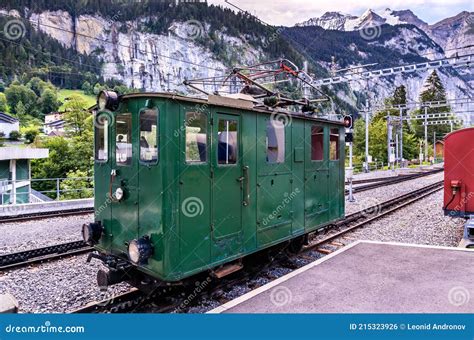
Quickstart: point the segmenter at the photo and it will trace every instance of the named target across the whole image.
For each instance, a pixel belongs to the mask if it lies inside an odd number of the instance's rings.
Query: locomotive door
[[[328,130],[324,125],[311,122],[306,122],[305,127],[305,137],[307,142],[305,149],[305,217],[305,230],[311,230],[316,229],[319,225],[323,224],[327,221],[329,212],[328,195],[329,174],[328,161]]]
[[[237,115],[217,113],[214,116],[212,130],[212,166],[211,170],[212,182],[212,219],[211,223],[212,243],[212,248],[211,253],[214,261],[226,258],[240,253],[242,245],[242,198],[243,186],[248,179],[243,176],[242,161],[241,138],[241,117]]]
[[[114,217],[112,221],[112,242],[114,246],[127,253],[127,243],[138,237],[138,177],[139,173],[138,164],[138,128],[133,128],[138,126],[138,116],[128,113],[117,113],[115,119],[112,142],[112,171],[109,185],[110,189],[109,193],[115,194],[118,188],[121,188],[123,192],[123,197],[120,201],[112,200],[112,216]]]
[[[180,123],[183,127],[180,139],[181,146],[180,163],[179,191],[180,201],[179,207],[180,233],[180,251],[182,259],[183,271],[188,271],[208,265],[210,261],[210,250],[211,182],[209,153],[210,137],[210,122],[209,111],[202,108],[198,110],[194,107],[187,107],[183,105],[180,108]]]

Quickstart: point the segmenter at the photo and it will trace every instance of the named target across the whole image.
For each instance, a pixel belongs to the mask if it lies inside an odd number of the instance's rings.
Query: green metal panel
[[[260,115],[257,119],[257,134],[258,138],[257,161],[258,172],[257,185],[257,238],[259,247],[274,243],[291,235],[292,219],[292,206],[290,196],[292,191],[291,152],[291,126],[280,126],[274,130],[281,130],[285,132],[285,154],[283,163],[270,163],[267,158],[267,143],[271,143],[266,139],[272,137],[267,135],[267,128],[269,123],[273,123],[270,116]]]
[[[217,109],[213,112],[212,141],[211,155],[213,176],[212,189],[212,215],[211,230],[212,244],[211,253],[213,261],[219,261],[223,259],[231,257],[242,252],[242,181],[238,181],[242,176],[242,152],[240,143],[242,131],[240,115],[236,112],[229,110],[223,110]],[[219,163],[219,159],[222,162],[229,161],[228,164]],[[235,138],[237,139],[236,145],[231,140]],[[236,159],[227,159],[227,157],[232,158],[232,152]]]
[[[189,105],[180,105],[180,130],[179,128],[180,144],[179,161],[180,165],[179,180],[179,189],[180,259],[183,272],[188,272],[208,265],[211,260],[211,243],[210,239],[211,227],[211,176],[209,155],[210,151],[211,136],[210,111],[202,108],[198,111]],[[188,152],[188,162],[186,156]]]
[[[333,160],[329,159],[329,177],[328,186],[330,189],[328,193],[329,214],[328,219],[332,220],[340,218],[341,206],[341,193],[342,195],[342,202],[344,202],[344,174],[340,172],[341,167],[341,163],[344,159],[343,146],[345,142],[342,138],[344,134],[340,128],[336,126],[329,126],[328,131],[335,129],[338,131],[339,135],[338,145],[339,147],[339,157],[337,160]]]
[[[328,161],[329,154],[328,149],[329,133],[326,124],[317,123],[306,120],[305,127],[305,176],[305,227],[306,231],[314,230],[328,222],[329,213],[328,198],[328,178],[329,174]],[[323,160],[311,160],[311,130],[313,125],[320,126],[324,128],[323,151]]]
[[[305,228],[305,179],[304,181],[305,173],[305,122],[302,120],[297,120],[293,120],[291,125],[292,131],[292,146],[294,154],[293,157],[293,183],[291,195],[293,215],[293,235],[297,235],[303,233]]]
[[[243,112],[241,117],[242,125],[241,129],[242,131],[241,138],[243,154],[242,155],[242,167],[247,167],[245,182],[242,183],[243,195],[247,195],[247,200],[246,205],[242,204],[242,220],[243,242],[243,253],[249,253],[255,251],[257,248],[256,225],[256,215],[257,195],[256,191],[257,177],[257,147],[256,143],[257,137],[257,115],[253,112]],[[244,171],[242,175],[245,175]]]
[[[139,229],[138,233],[138,237],[149,236],[154,247],[154,251],[153,255],[148,262],[147,268],[160,275],[163,275],[163,256],[164,252],[163,245],[163,230],[162,209],[163,197],[162,193],[163,189],[162,170],[161,172],[163,162],[161,151],[162,138],[160,138],[163,133],[162,122],[166,117],[166,112],[161,101],[152,100],[148,109],[144,107],[145,101],[139,102],[138,119],[140,121],[140,114],[146,110],[154,110],[158,115],[157,130],[157,138],[156,145],[158,149],[158,160],[148,162],[140,160],[140,154],[137,153],[138,163],[138,221],[137,225]],[[137,124],[135,130],[141,130]],[[125,243],[130,240],[124,240]]]
[[[112,150],[112,168],[116,171],[116,175],[112,185],[112,193],[119,187],[123,189],[125,194],[123,199],[118,202],[112,202],[112,242],[115,252],[126,254],[128,253],[128,243],[139,236],[138,204],[139,152],[139,145],[138,112],[141,108],[138,101],[126,103],[128,107],[123,112],[117,113],[115,117],[115,123],[112,129],[112,135],[118,138],[112,138],[111,144]],[[120,136],[117,136],[117,132],[120,127],[120,135],[127,135],[122,129],[131,122],[130,134],[126,136],[120,141]],[[128,148],[131,141],[131,158],[129,164],[119,164],[120,158],[123,160],[130,154]]]

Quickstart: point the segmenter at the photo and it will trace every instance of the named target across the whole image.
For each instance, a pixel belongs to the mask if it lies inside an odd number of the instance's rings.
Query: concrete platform
[[[31,214],[45,212],[53,212],[67,210],[71,209],[75,209],[94,208],[94,198],[87,198],[85,199],[79,199],[59,201],[53,201],[37,203],[33,203],[10,205],[0,205],[0,217],[11,216],[19,216],[27,214]]]
[[[359,241],[238,298],[211,311],[208,313],[474,313],[474,250],[455,248],[363,241]]]

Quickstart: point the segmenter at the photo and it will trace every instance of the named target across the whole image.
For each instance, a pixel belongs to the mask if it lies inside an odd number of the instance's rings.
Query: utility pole
[[[365,168],[364,170],[367,174],[369,171],[369,110],[368,112],[369,107],[368,100],[366,104],[365,121]]]
[[[396,161],[394,162],[398,162],[399,158],[399,150],[398,148],[399,144],[399,140],[397,132],[395,135],[395,159]]]
[[[351,202],[355,202],[355,199],[353,195],[353,144],[352,140],[349,144],[349,169],[348,173],[349,187],[349,194],[348,201]]]
[[[435,164],[436,158],[436,131],[434,131],[433,134],[434,134],[433,137],[433,164]]]
[[[404,166],[403,165],[403,110],[404,109],[400,108],[400,155],[400,167]]]
[[[426,162],[428,159],[428,108],[426,105],[424,109],[425,115],[424,119],[425,123],[425,144],[425,156],[424,158]]]
[[[387,117],[387,154],[388,166],[390,166],[391,147],[391,136],[390,132],[391,126],[391,121],[390,110]]]

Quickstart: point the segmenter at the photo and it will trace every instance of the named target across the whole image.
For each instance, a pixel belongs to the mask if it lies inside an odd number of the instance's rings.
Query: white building
[[[0,133],[3,133],[5,138],[9,138],[11,132],[14,131],[19,131],[20,127],[19,126],[19,120],[9,115],[2,112],[0,112]]]
[[[64,125],[65,123],[63,119],[63,114],[61,113],[50,113],[52,114],[45,115],[44,128],[44,133],[49,136],[63,136],[65,131],[64,129]]]

